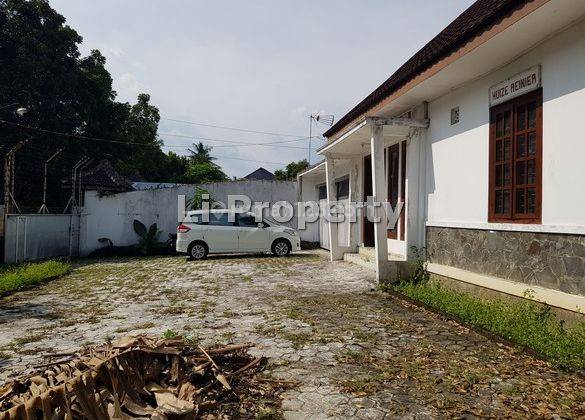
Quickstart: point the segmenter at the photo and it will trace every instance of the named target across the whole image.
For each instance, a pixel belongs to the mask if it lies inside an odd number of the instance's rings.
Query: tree
[[[164,172],[167,156],[161,151],[162,142],[158,137],[157,133],[160,116],[158,108],[150,104],[150,96],[146,94],[139,94],[137,103],[130,108],[127,118],[122,125],[120,135],[121,139],[133,144],[123,147],[129,152],[129,157],[119,162],[117,169],[124,175],[147,181],[160,181],[167,178]]]
[[[294,161],[286,165],[285,170],[276,170],[274,174],[276,180],[282,181],[289,180],[294,180],[298,174],[308,168],[309,164],[307,160],[305,159],[298,161]]]
[[[185,174],[184,179],[185,183],[197,184],[213,182],[221,182],[229,180],[228,176],[224,173],[220,167],[216,164],[207,162],[208,163],[194,163],[189,166]]]
[[[185,175],[190,164],[189,157],[180,155],[179,155],[171,151],[166,155],[166,159],[164,171],[165,176],[168,182],[179,183],[185,183]]]
[[[212,147],[206,146],[201,142],[193,145],[194,149],[187,149],[191,153],[190,158],[193,163],[211,163],[217,159],[210,155]]]
[[[98,50],[94,50],[86,57],[81,56],[78,48],[83,38],[67,24],[65,18],[52,8],[47,0],[0,0],[0,106],[13,103],[27,107],[29,112],[21,119],[7,109],[1,110],[0,119],[13,123],[65,134],[111,140],[103,142],[80,139],[0,123],[0,138],[6,151],[22,139],[31,139],[19,153],[17,168],[16,196],[20,204],[39,205],[41,194],[42,162],[60,148],[64,150],[52,167],[48,188],[56,193],[49,195],[50,205],[61,206],[67,201],[69,192],[61,188],[60,179],[70,176],[72,166],[84,156],[89,156],[96,162],[107,158],[125,175],[151,181],[171,181],[184,177],[189,162],[173,154],[166,155],[161,149],[162,143],[156,134],[160,117],[158,109],[150,103],[150,96],[140,94],[135,105],[116,101],[116,93],[112,87],[112,78],[106,67],[106,59]],[[5,184],[0,181],[0,192]]]

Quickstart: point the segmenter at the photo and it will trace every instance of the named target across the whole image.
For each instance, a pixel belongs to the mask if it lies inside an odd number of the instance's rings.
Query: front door
[[[395,209],[398,202],[400,191],[400,184],[399,182],[400,178],[399,174],[400,162],[400,144],[394,144],[388,148],[388,193],[388,200],[393,209]],[[398,224],[392,229],[388,229],[387,236],[390,239],[398,239]]]
[[[364,192],[363,201],[367,203],[367,197],[373,196],[372,176],[372,172],[371,155],[369,155],[364,158],[363,164],[364,166]],[[375,247],[375,242],[374,223],[367,219],[367,212],[364,207],[363,216],[363,230],[364,246],[369,247]]]
[[[238,252],[260,252],[267,251],[268,247],[269,233],[268,229],[260,227],[259,228],[254,215],[244,214],[238,214],[236,220],[237,224],[236,229],[238,233]]]

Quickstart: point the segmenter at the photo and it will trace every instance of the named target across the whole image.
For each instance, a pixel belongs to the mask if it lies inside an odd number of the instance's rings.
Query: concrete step
[[[375,257],[373,256],[365,255],[361,253],[344,253],[344,261],[346,261],[363,267],[370,270],[375,271]]]
[[[376,252],[375,247],[369,247],[361,246],[359,247],[358,248],[358,254],[365,258],[373,261],[375,258]]]

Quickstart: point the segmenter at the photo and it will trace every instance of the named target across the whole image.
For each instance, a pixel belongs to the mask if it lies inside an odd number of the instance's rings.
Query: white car
[[[296,230],[265,221],[257,222],[253,213],[233,212],[226,210],[198,210],[188,212],[183,222],[177,227],[176,252],[188,254],[192,259],[204,259],[208,254],[227,253],[249,253],[270,252],[278,256],[287,256],[290,252],[300,250],[300,237]]]

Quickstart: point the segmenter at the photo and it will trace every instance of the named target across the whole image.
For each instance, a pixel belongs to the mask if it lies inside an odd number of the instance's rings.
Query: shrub
[[[0,272],[0,297],[16,291],[33,287],[43,282],[54,279],[67,273],[71,268],[69,264],[63,262],[51,260],[39,263],[31,263],[7,267],[7,268]]]

